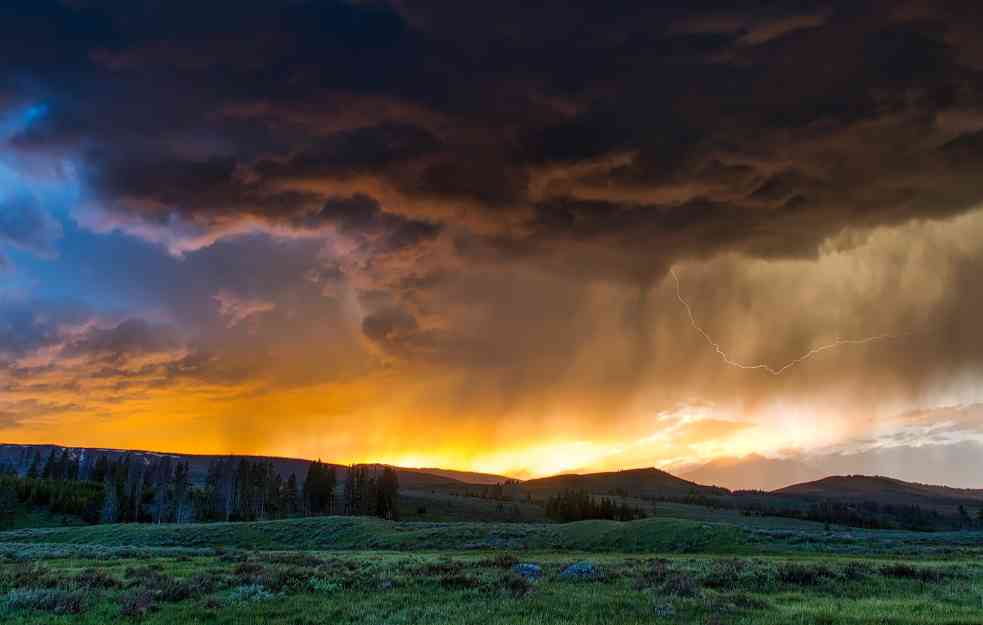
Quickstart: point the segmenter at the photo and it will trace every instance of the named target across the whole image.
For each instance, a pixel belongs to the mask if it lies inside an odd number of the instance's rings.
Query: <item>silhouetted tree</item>
[[[391,520],[399,520],[398,505],[398,496],[399,490],[398,477],[395,469],[391,467],[385,466],[378,480],[376,491],[376,499],[375,514],[380,517]]]
[[[311,463],[308,468],[308,472],[303,487],[305,504],[308,514],[316,515],[334,512],[334,493],[337,481],[335,467],[330,465],[325,465],[318,460]]]
[[[18,501],[18,495],[16,485],[16,480],[5,480],[0,481],[0,525],[6,526],[13,523],[16,516]]]
[[[56,453],[53,448],[50,452],[46,462],[42,471],[42,478],[46,479],[50,479],[57,463],[56,458]]]
[[[283,490],[283,507],[285,516],[293,516],[299,513],[301,508],[300,494],[298,488],[296,476],[294,473],[291,473],[287,480]]]
[[[31,479],[38,478],[41,470],[40,466],[41,459],[39,450],[35,449],[29,468],[26,474],[26,477]]]

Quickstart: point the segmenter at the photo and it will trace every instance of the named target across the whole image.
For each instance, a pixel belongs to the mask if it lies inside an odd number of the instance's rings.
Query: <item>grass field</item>
[[[793,526],[761,528],[662,517],[626,523],[595,521],[559,525],[487,523],[393,523],[366,518],[322,517],[272,522],[168,526],[120,525],[13,530],[0,534],[0,623],[60,623],[257,624],[261,623],[530,624],[612,623],[761,624],[978,624],[983,622],[983,539],[979,533],[940,534],[822,531]],[[573,563],[581,563],[578,576],[563,575]]]

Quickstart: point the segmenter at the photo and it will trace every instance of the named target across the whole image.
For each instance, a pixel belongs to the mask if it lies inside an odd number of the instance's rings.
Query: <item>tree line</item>
[[[12,519],[18,505],[46,508],[52,512],[77,516],[90,523],[140,522],[145,523],[172,523],[269,520],[299,516],[333,514],[372,515],[398,521],[399,482],[396,472],[391,466],[379,470],[363,465],[352,465],[345,470],[348,478],[340,490],[336,466],[316,461],[310,462],[302,482],[293,472],[284,480],[271,460],[228,457],[214,459],[210,464],[203,484],[193,484],[189,462],[167,456],[154,457],[125,453],[113,458],[107,454],[83,458],[64,450],[52,450],[45,460],[37,449],[25,474],[21,477],[12,468],[0,477],[0,523]]]
[[[593,519],[603,519],[623,521],[628,521],[647,517],[645,511],[638,507],[632,507],[623,501],[619,504],[606,497],[593,497],[587,490],[567,490],[549,497],[546,502],[545,513],[548,519],[561,523]]]

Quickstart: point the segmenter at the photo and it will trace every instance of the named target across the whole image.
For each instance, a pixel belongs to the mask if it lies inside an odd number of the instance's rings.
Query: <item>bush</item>
[[[667,593],[682,597],[693,597],[698,596],[700,592],[700,588],[695,578],[686,572],[678,571],[667,575],[662,585],[663,590]]]
[[[309,554],[301,552],[293,552],[289,553],[277,553],[267,554],[264,559],[268,563],[308,567],[313,568],[322,566],[328,564],[325,560]]]
[[[239,586],[233,589],[229,597],[230,603],[245,603],[269,600],[274,598],[274,594],[259,584],[248,584]]]
[[[836,576],[827,566],[811,564],[809,565],[786,563],[779,567],[778,572],[779,578],[783,583],[802,586],[813,586],[818,585]]]
[[[468,576],[460,574],[450,574],[440,577],[440,583],[441,587],[448,590],[459,590],[470,589],[479,587],[481,583],[478,579]]]
[[[844,566],[843,571],[844,578],[855,581],[867,578],[873,571],[872,567],[866,563],[863,562],[851,561]]]
[[[713,562],[710,570],[703,580],[703,585],[710,588],[719,589],[732,589],[738,587],[741,583],[741,578],[748,567],[746,561],[735,559],[726,559]]]
[[[500,579],[499,586],[510,593],[515,598],[520,598],[532,592],[534,585],[528,578],[510,571]]]
[[[519,563],[519,559],[515,555],[504,553],[502,554],[498,554],[491,558],[487,558],[480,561],[478,565],[489,567],[505,569],[509,569]]]
[[[145,580],[156,579],[162,576],[162,567],[158,565],[145,565],[136,567],[128,566],[124,571],[124,576],[133,583]]]
[[[14,588],[30,588],[34,589],[43,588],[56,588],[59,584],[59,580],[47,569],[33,564],[23,563],[19,563],[3,571],[2,578],[4,585]]]
[[[114,589],[122,587],[123,584],[118,580],[98,569],[88,568],[79,573],[70,580],[70,585],[76,588],[89,590],[98,589]]]
[[[938,583],[944,580],[945,574],[941,571],[932,568],[918,567],[903,563],[881,566],[880,572],[882,576],[903,579],[909,579],[918,580],[924,583]]]
[[[648,567],[642,570],[641,574],[637,580],[635,585],[636,589],[641,590],[652,588],[661,587],[673,572],[669,561],[664,559],[659,559],[648,562]]]
[[[464,568],[462,562],[451,560],[446,560],[438,562],[432,562],[427,564],[420,568],[419,572],[423,574],[432,576],[445,575],[459,572]]]
[[[233,572],[236,576],[245,577],[259,575],[265,571],[265,567],[261,564],[254,562],[242,562],[234,568]]]
[[[134,618],[141,618],[158,609],[158,605],[152,592],[147,590],[142,590],[137,592],[127,593],[120,597],[119,605],[120,609],[120,613],[124,616]]]
[[[341,586],[335,581],[317,577],[311,577],[308,581],[308,586],[311,592],[330,594],[334,593],[341,589]]]
[[[282,568],[268,569],[254,578],[254,582],[274,592],[302,592],[308,590],[310,578],[318,573],[316,569],[296,567]]]
[[[7,594],[3,600],[5,608],[10,611],[29,609],[59,614],[77,614],[83,612],[85,599],[83,594],[79,592],[47,589],[36,590],[14,590]]]

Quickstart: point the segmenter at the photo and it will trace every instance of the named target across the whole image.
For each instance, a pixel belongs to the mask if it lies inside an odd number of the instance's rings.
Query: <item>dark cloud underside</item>
[[[196,382],[264,397],[289,387],[403,376],[400,392],[374,394],[372,411],[455,419],[464,428],[515,413],[548,429],[551,414],[569,414],[571,437],[635,419],[695,397],[756,407],[779,395],[860,397],[850,410],[867,410],[858,379],[879,383],[891,397],[954,393],[979,375],[983,335],[974,319],[982,298],[977,208],[983,196],[983,17],[958,2],[720,2],[491,3],[286,1],[251,3],[37,1],[4,3],[0,17],[0,282],[25,275],[0,298],[0,361],[27,402],[31,375],[37,384],[76,383],[86,375],[116,376],[141,392]],[[683,267],[687,295],[711,335],[743,360],[778,364],[835,336],[903,333],[905,341],[847,351],[835,365],[821,359],[785,385],[726,367],[682,316],[665,278],[671,266]],[[36,261],[84,270],[69,287],[21,270]],[[339,402],[329,410],[352,415],[366,404]],[[19,403],[18,415],[43,412],[43,403]]]

